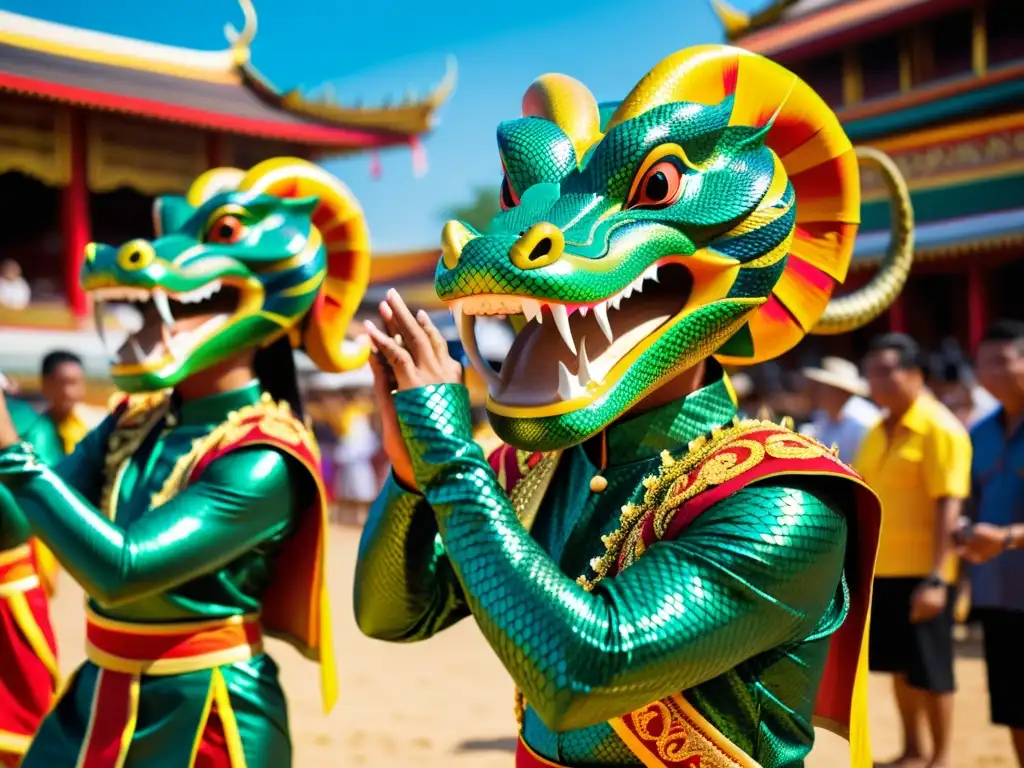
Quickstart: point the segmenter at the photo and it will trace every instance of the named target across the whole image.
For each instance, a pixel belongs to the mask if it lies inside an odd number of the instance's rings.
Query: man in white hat
[[[812,384],[811,394],[816,410],[811,421],[801,427],[800,432],[813,436],[826,445],[838,445],[840,459],[847,463],[852,462],[866,433],[881,417],[881,411],[866,399],[868,392],[867,383],[861,378],[857,365],[842,358],[829,356],[822,359],[820,367],[804,368],[802,373]]]

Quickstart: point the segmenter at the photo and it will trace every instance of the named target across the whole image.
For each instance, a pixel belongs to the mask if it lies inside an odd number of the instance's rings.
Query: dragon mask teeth
[[[642,344],[686,308],[693,282],[686,268],[678,263],[664,265],[652,265],[622,290],[598,302],[574,305],[513,296],[476,296],[453,302],[452,309],[467,355],[485,379],[492,401],[503,405],[530,407],[593,397],[600,393],[611,372]],[[499,373],[481,358],[475,336],[475,317],[482,316],[521,316],[522,322],[518,335]]]
[[[95,303],[96,325],[108,355],[115,366],[158,366],[167,362],[178,362],[226,323],[238,309],[242,301],[241,288],[215,279],[196,289],[173,294],[159,288],[147,289],[112,287],[90,291]],[[106,318],[111,315],[128,334],[121,343],[116,343],[106,328]]]

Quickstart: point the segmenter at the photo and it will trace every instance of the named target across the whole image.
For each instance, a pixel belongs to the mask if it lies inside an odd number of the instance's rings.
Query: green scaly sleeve
[[[102,605],[115,606],[172,588],[205,574],[215,572],[250,550],[287,531],[302,503],[308,501],[309,481],[305,471],[295,461],[270,448],[241,448],[212,462],[199,479],[160,507],[145,512],[126,529],[106,519],[81,489],[70,484],[43,463],[24,444],[0,451],[0,475],[6,482],[35,531],[90,596]]]
[[[392,476],[388,480],[371,509],[361,538],[354,583],[354,608],[358,627],[367,636],[390,641],[413,641],[426,639],[470,614],[459,583],[444,552],[435,515],[423,496],[404,490]]]
[[[587,593],[564,574],[518,522],[506,496],[472,436],[467,389],[456,385],[435,385],[398,393],[396,403],[403,434],[411,451],[417,483],[435,513],[449,563],[482,632],[545,725],[558,732],[594,725],[711,679],[758,654],[807,637],[840,589],[846,537],[846,519],[825,501],[799,488],[753,486],[703,514],[678,540],[654,544],[634,565]]]

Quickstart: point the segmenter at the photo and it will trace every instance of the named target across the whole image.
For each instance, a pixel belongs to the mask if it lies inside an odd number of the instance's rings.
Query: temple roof
[[[758,11],[751,13],[743,12],[729,4],[728,0],[710,0],[713,9],[725,28],[729,37],[733,39],[779,22],[797,19],[827,8],[856,1],[857,0],[770,0]]]
[[[894,25],[912,23],[952,7],[968,5],[971,0],[770,0],[766,6],[754,13],[746,13],[732,6],[728,0],[709,0],[730,41],[747,49],[771,57],[794,57],[801,53],[831,50]]]
[[[247,21],[241,33],[226,25],[229,47],[220,51],[200,51],[102,33],[0,11],[0,90],[155,120],[188,124],[203,128],[312,145],[335,151],[407,142],[432,128],[436,111],[450,95],[455,85],[455,64],[451,60],[444,78],[424,97],[381,107],[346,106],[331,100],[309,98],[297,90],[281,91],[269,83],[250,62],[250,46],[256,31],[256,16],[250,0],[239,0]]]
[[[814,12],[850,1],[848,0],[795,0],[795,2],[784,4],[781,10],[781,18],[785,20],[799,18]]]
[[[925,223],[915,226],[915,260],[920,261],[939,258],[967,255],[981,251],[1020,246],[1024,241],[1024,209],[1013,209]],[[866,266],[880,262],[891,240],[891,233],[887,230],[867,232],[858,235],[853,254],[854,266]]]

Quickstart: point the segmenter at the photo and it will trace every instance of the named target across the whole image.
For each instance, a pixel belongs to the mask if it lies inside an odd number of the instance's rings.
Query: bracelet
[[[1003,543],[1003,551],[1013,550],[1017,548],[1017,537],[1014,531],[1014,525],[1009,525],[1007,528]]]

